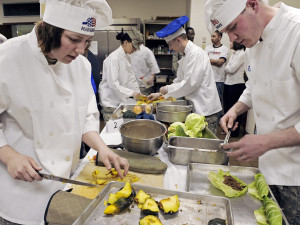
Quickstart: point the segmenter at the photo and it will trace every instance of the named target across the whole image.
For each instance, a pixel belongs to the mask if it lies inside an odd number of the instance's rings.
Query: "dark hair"
[[[124,31],[122,27],[122,31],[116,35],[116,39],[121,41],[121,44],[123,44],[125,40],[129,42],[132,42],[132,40],[128,34],[129,33],[124,33]]]
[[[222,37],[223,35],[224,34],[217,30],[214,32],[218,34],[218,36]]]
[[[36,30],[37,34],[38,44],[41,49],[42,53],[45,54],[49,53],[53,49],[59,48],[61,44],[61,39],[64,29],[54,26],[42,21],[38,21],[36,25],[37,26]],[[90,47],[90,44],[88,44],[85,50],[85,52],[87,52],[89,47]]]
[[[187,34],[189,30],[193,30],[193,31],[195,30],[191,27],[188,27],[186,28],[186,32]]]
[[[39,46],[44,54],[51,52],[52,49],[59,48],[61,44],[61,37],[64,30],[62,28],[56,27],[44,22],[40,21],[37,24],[37,37],[39,45]]]
[[[234,41],[233,44],[233,50],[238,50],[243,49],[245,52],[246,48],[245,46]]]

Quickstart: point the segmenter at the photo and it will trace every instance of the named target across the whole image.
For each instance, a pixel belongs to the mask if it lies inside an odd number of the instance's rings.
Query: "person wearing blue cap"
[[[187,39],[186,32],[183,26],[189,19],[187,16],[183,16],[168,24],[168,25],[156,33],[158,37],[164,38],[169,46],[170,50],[174,50],[176,52],[181,52],[185,54],[180,61],[176,79],[174,79],[173,84],[161,87],[159,93],[153,93],[148,96],[149,101],[157,99],[163,94],[166,99],[170,96],[177,98],[185,97],[185,99],[192,101],[195,108],[195,113],[205,116],[207,120],[209,129],[210,128],[215,134],[217,130],[217,114],[222,109],[217,90],[210,61],[208,55],[198,46]]]

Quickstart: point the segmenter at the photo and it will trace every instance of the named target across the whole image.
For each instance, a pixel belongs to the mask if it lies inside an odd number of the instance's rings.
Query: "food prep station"
[[[204,139],[190,138],[193,141],[184,140],[189,138],[181,137],[171,137],[168,142],[165,140],[162,146],[153,157],[157,157],[168,166],[163,179],[163,188],[159,189],[147,186],[140,186],[136,184],[131,184],[139,190],[141,188],[157,195],[170,195],[174,193],[178,194],[179,198],[183,199],[183,210],[187,210],[185,201],[186,199],[201,198],[206,200],[210,198],[217,201],[223,201],[224,211],[222,215],[226,214],[227,224],[244,225],[257,224],[254,215],[254,210],[258,209],[262,206],[262,202],[247,193],[242,196],[235,198],[226,198],[223,192],[217,189],[212,185],[207,177],[209,171],[217,172],[219,168],[226,172],[228,171],[248,184],[254,181],[254,175],[260,172],[258,168],[253,168],[228,165],[228,159],[225,153],[219,149],[219,145],[222,141],[218,139]],[[92,224],[100,223],[107,220],[103,213],[104,209],[103,201],[107,199],[108,194],[115,191],[116,187],[121,187],[118,181],[115,183],[109,183],[104,189],[91,203],[74,224]],[[181,216],[178,224],[184,224],[191,221],[187,224],[207,224],[207,212],[204,216],[200,214],[196,216],[192,210],[184,213],[178,212]],[[109,132],[105,127],[100,134],[105,143],[108,145],[122,146],[122,137],[120,131]],[[75,179],[80,172],[93,156],[97,154],[96,150],[91,149],[81,163],[73,176]],[[125,216],[125,221],[128,216],[122,213],[113,217],[107,217],[115,223],[104,222],[107,224],[128,224],[121,219]],[[203,164],[203,157],[212,158],[211,164]],[[134,210],[129,210],[133,213],[129,214],[134,217],[140,217],[140,213],[138,213]],[[289,224],[283,214],[283,225]],[[177,224],[177,222],[165,220],[169,222],[162,224]],[[204,219],[196,222],[192,218],[197,218],[195,217]],[[271,191],[269,196],[276,201]],[[228,199],[228,203],[224,200],[219,199]],[[97,212],[97,218],[95,218],[95,212]],[[121,119],[120,115],[115,118]],[[198,162],[196,157],[200,157]],[[188,213],[190,220],[186,216]],[[120,110],[121,106],[115,111]],[[163,220],[166,218],[159,218]]]

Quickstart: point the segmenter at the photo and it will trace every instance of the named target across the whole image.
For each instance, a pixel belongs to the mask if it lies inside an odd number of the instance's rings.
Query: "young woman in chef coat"
[[[143,37],[141,33],[134,28],[126,33],[123,31],[117,34],[116,39],[121,41],[120,47],[113,52],[104,60],[103,65],[103,69],[102,80],[99,86],[99,95],[101,107],[102,107],[101,112],[106,123],[111,117],[113,113],[116,109],[122,102],[124,105],[129,97],[134,97],[136,100],[141,95],[138,83],[137,82],[136,77],[132,68],[130,59],[129,55],[133,53],[134,51],[139,50],[139,44],[143,42]]]
[[[35,170],[68,178],[74,171],[78,164],[81,140],[98,152],[107,169],[111,169],[111,161],[122,178],[127,173],[129,166],[127,160],[116,155],[105,145],[99,135],[99,115],[90,79],[91,73],[91,66],[86,58],[82,55],[86,51],[93,36],[95,28],[101,28],[110,24],[112,12],[105,0],[47,0],[44,13],[43,20],[36,25],[31,33],[9,40],[0,46],[0,178],[1,182],[0,189],[0,224],[40,224],[43,220],[43,216],[50,197],[65,185],[58,182],[43,180]],[[120,172],[122,166],[125,173]]]

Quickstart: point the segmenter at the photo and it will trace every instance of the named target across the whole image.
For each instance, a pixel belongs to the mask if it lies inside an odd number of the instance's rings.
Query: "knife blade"
[[[57,181],[65,183],[69,183],[74,184],[81,185],[94,187],[98,187],[98,185],[93,184],[80,181],[69,179],[53,175],[42,173],[38,171],[37,172],[38,174],[45,179],[50,180]]]

